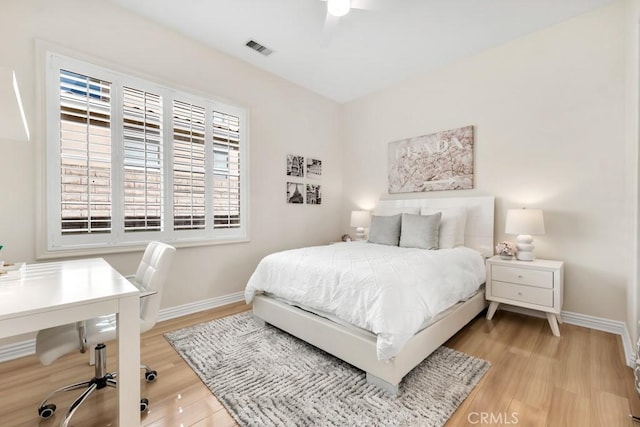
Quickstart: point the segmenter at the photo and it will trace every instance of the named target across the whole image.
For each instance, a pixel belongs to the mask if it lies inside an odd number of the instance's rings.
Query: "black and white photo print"
[[[314,179],[320,179],[322,172],[322,161],[317,159],[307,158],[306,166],[307,172],[307,178]]]
[[[321,193],[321,186],[312,184],[306,184],[306,191],[307,195],[306,198],[307,204],[313,204],[320,205],[322,200]]]
[[[304,204],[304,194],[303,196],[304,188],[304,183],[287,182],[287,203],[300,204]]]
[[[302,156],[288,154],[287,157],[287,175],[290,176],[300,177],[304,177],[304,157]]]

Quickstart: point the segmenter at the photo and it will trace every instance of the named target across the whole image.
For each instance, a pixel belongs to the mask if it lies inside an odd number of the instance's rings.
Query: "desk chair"
[[[85,352],[88,347],[94,347],[95,363],[95,376],[91,379],[59,388],[51,392],[39,406],[38,411],[41,418],[46,419],[54,415],[56,408],[55,404],[48,403],[49,399],[60,392],[85,389],[71,405],[60,425],[66,427],[77,408],[96,390],[116,386],[116,373],[107,373],[106,368],[106,347],[103,342],[116,339],[116,324],[115,315],[109,315],[46,329],[39,331],[36,338],[36,354],[43,365],[49,365],[62,355],[76,351]],[[126,278],[141,290],[140,327],[141,334],[154,327],[158,316],[162,291],[175,251],[175,247],[159,242],[150,242],[147,247],[135,275]],[[145,378],[149,383],[157,378],[157,372],[144,365],[140,365],[145,371]],[[141,402],[141,412],[148,408],[148,400],[143,398]]]

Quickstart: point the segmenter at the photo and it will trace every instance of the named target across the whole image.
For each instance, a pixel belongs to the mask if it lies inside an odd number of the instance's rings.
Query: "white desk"
[[[0,338],[11,336],[108,314],[117,313],[118,347],[118,419],[120,427],[140,426],[140,382],[139,378],[140,348],[139,290],[108,264],[103,258],[90,259],[28,265],[21,279],[8,281],[0,281]],[[37,416],[34,408],[34,423]],[[44,396],[48,390],[42,390]]]

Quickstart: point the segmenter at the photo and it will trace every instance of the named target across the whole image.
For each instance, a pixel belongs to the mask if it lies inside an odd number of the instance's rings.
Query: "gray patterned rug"
[[[270,325],[262,326],[255,322],[251,313],[247,312],[201,324],[165,334],[166,338],[241,426],[373,426],[382,425],[427,426],[442,426],[490,367],[488,362],[445,347],[440,347],[404,378],[397,397],[392,397],[366,382],[364,372]]]

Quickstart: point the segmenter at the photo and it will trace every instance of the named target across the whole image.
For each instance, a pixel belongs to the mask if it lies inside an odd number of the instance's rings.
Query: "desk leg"
[[[117,381],[118,399],[118,419],[120,427],[140,426],[140,381],[139,377],[140,353],[139,296],[135,294],[130,296],[119,299],[119,312],[117,316],[118,356],[118,377]]]

